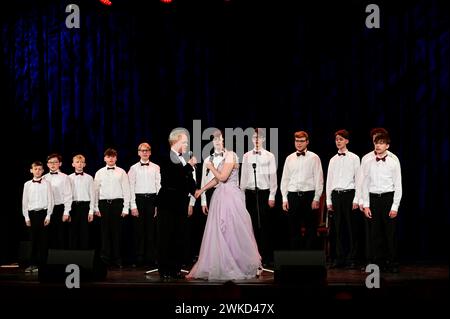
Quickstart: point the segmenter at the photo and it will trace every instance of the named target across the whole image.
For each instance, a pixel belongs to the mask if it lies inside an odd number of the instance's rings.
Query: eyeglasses
[[[51,164],[58,164],[61,162],[57,161],[49,161],[46,163]]]
[[[306,141],[306,139],[299,140],[297,139],[296,138],[295,142],[300,143],[305,143]]]
[[[141,149],[138,151],[145,152],[149,152],[152,150],[148,149]]]

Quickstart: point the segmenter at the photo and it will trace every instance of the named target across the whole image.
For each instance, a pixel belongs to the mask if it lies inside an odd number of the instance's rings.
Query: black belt
[[[392,190],[391,192],[377,193],[370,193],[369,192],[370,196],[375,197],[381,197],[393,195],[394,193]]]
[[[296,194],[296,195],[301,197],[302,196],[316,192],[313,190],[310,191],[299,191],[293,192],[289,191],[288,193],[292,194]]]
[[[90,201],[72,201],[73,204],[79,204],[77,205],[88,203],[90,203]]]
[[[143,194],[139,193],[140,194],[135,194],[136,196],[136,198],[152,198],[156,197],[156,193],[147,193]]]
[[[356,190],[354,189],[345,189],[343,190],[334,190],[331,192],[336,194],[336,193],[338,194],[351,192]]]
[[[33,210],[27,211],[30,213],[36,213],[45,212],[48,210],[46,209],[41,209],[37,210]]]
[[[265,192],[270,190],[268,189],[261,189],[257,188],[255,189],[245,189],[246,192],[254,193],[259,192]]]
[[[115,199],[105,199],[99,200],[99,202],[104,203],[111,204],[115,202],[122,201],[124,200],[121,198],[117,198]]]

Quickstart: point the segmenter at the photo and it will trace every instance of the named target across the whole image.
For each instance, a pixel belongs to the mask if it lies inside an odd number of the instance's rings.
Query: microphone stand
[[[256,172],[256,163],[252,163],[253,170],[254,174],[255,190],[256,202],[257,215],[258,221],[258,230],[260,233],[261,229],[261,220],[260,216],[259,199],[258,187],[257,183]],[[261,276],[263,271],[274,273],[274,270],[263,268],[261,268],[257,273],[257,277],[259,277]],[[259,236],[261,234],[258,234],[258,238]]]
[[[257,215],[258,221],[258,228],[260,231],[261,225],[260,215],[259,202],[258,189],[257,185],[256,170],[256,163],[253,163],[252,165],[254,173],[255,190]]]

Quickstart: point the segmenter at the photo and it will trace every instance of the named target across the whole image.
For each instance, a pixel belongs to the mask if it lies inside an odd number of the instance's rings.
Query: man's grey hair
[[[172,130],[169,135],[169,143],[171,146],[175,144],[175,143],[179,141],[181,135],[186,135],[189,139],[189,134],[187,130],[183,128],[176,128]]]

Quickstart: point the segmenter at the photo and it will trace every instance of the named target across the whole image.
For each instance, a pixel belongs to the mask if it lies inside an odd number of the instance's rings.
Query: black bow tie
[[[41,183],[42,179],[36,180],[33,179],[32,182],[35,183]]]
[[[147,163],[144,163],[140,162],[141,166],[149,166],[149,165],[148,161]]]
[[[182,157],[182,153],[178,153],[178,156],[181,157]]]
[[[387,155],[382,158],[376,157],[376,160],[377,162],[381,160],[381,161],[385,162],[386,160]]]
[[[338,151],[338,156],[346,156],[346,153],[339,153]]]
[[[296,155],[299,156],[305,156],[305,152],[303,151],[301,152],[296,152]]]
[[[84,175],[84,172],[75,172],[76,177],[78,175]]]
[[[50,172],[51,175],[57,175],[59,173],[57,172]]]
[[[114,170],[116,168],[114,167],[107,167],[107,170],[112,170],[110,169]]]
[[[219,153],[214,153],[215,158],[216,157],[221,156],[223,157],[223,152]]]
[[[256,155],[261,155],[261,151],[253,151],[253,154]]]

